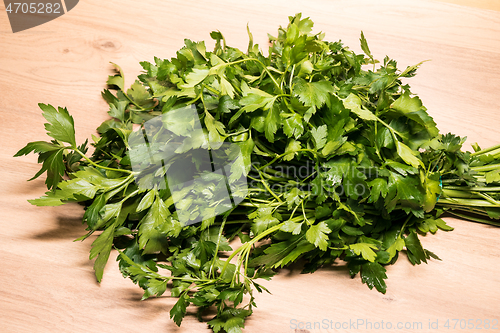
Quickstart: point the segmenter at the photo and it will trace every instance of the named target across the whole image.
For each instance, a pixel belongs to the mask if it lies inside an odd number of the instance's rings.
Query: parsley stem
[[[267,200],[255,198],[253,198],[252,201],[260,202],[263,203],[267,204],[271,204],[273,203]],[[278,206],[281,204],[276,203],[275,205],[279,205]]]
[[[296,205],[293,210],[289,218],[289,220],[292,219],[295,213],[299,206],[300,205]]]
[[[243,254],[248,262],[248,255],[253,245],[261,239],[274,232],[279,230],[284,225],[289,221],[293,222],[303,220],[303,217],[300,216],[292,219],[289,219],[274,226],[264,231],[256,236],[248,242],[243,245],[237,249],[227,258],[225,263],[221,271],[220,276],[224,276],[223,275],[227,267],[230,262],[239,252],[243,252],[242,256]],[[235,275],[240,271],[236,270]],[[239,267],[241,267],[241,263],[239,263]]]
[[[258,170],[261,170],[268,166],[272,164],[277,160],[291,153],[296,152],[302,152],[302,151],[306,152],[310,152],[317,155],[317,152],[311,149],[299,149],[292,152],[286,152],[281,154],[274,157],[275,158],[263,166],[259,167]]]
[[[262,172],[259,171],[259,174],[261,178],[262,183],[264,186],[272,196],[276,198],[280,203],[282,202],[280,198],[274,193],[268,185],[266,181],[265,181],[263,177]]]
[[[462,199],[454,198],[441,198],[438,200],[438,204],[448,204],[464,206],[481,207],[500,207],[500,205],[496,204],[494,204],[486,200],[476,199],[466,199],[460,198]]]
[[[292,68],[292,70],[290,74],[289,84],[290,90],[290,96],[293,96],[293,87],[292,83],[294,74],[295,68],[296,65],[294,64]]]
[[[99,168],[111,171],[124,172],[130,174],[134,174],[134,172],[129,170],[123,169],[119,169],[102,166],[98,164],[91,160],[77,148],[72,148],[73,150],[81,156],[89,163]]]
[[[472,193],[477,195],[483,198],[489,202],[495,205],[500,206],[500,202],[499,202],[495,200],[490,196],[489,195],[478,192],[472,192]]]
[[[383,159],[380,153],[380,148],[377,140],[374,140],[374,143],[377,156],[382,160],[384,160]],[[375,138],[379,137],[378,136],[378,122],[375,122],[374,126]]]
[[[410,220],[412,216],[413,215],[409,215],[405,221],[399,233],[398,238],[402,238],[401,237],[404,232],[404,230],[407,224]]]
[[[500,223],[492,220],[483,219],[478,217],[467,215],[455,212],[455,211],[450,210],[446,212],[449,213],[462,219],[471,220],[475,222],[482,223],[494,226],[500,227]]]
[[[261,207],[261,206],[247,202],[242,202],[238,205],[240,206],[249,207],[257,208]],[[263,206],[271,207],[269,206],[278,206],[282,204],[277,203],[267,203]],[[253,199],[251,200],[256,200],[254,199]]]
[[[133,191],[133,192],[129,194],[120,201],[121,205],[122,204],[127,200],[132,197],[138,194],[139,192],[139,190],[137,190]],[[120,210],[121,212],[121,209]]]
[[[142,111],[148,111],[148,110],[144,108],[139,105],[129,97],[127,93],[123,92],[123,94],[130,102],[131,103]]]
[[[258,63],[263,66],[264,71],[266,72],[278,89],[279,89],[280,93],[284,93],[283,92],[280,86],[276,80],[270,72],[266,65],[256,58],[249,58],[245,59],[241,59],[236,61],[225,63],[222,65],[225,66],[237,64],[243,62],[250,61],[254,61]]]
[[[278,83],[265,64],[264,64],[259,60],[255,58],[251,58],[248,60],[253,60],[257,62],[263,66],[263,68],[271,79],[278,89],[279,89],[280,93],[284,93],[283,92],[280,85]]]
[[[264,172],[262,172],[262,175],[267,179],[274,181],[277,181],[290,180],[293,178],[285,177],[278,177],[270,175]]]
[[[431,170],[436,170],[438,164],[441,160],[444,155],[444,152],[441,152],[434,162],[431,168],[430,163],[429,165],[429,169],[427,170],[427,174],[429,174]]]
[[[443,189],[446,190],[450,190],[469,191],[477,191],[486,192],[490,191],[495,192],[500,192],[500,187],[471,187],[451,186],[447,186]]]
[[[255,137],[254,141],[257,147],[263,151],[271,156],[275,154],[275,152],[274,152],[269,149],[264,145],[256,138]]]
[[[458,187],[454,187],[454,189],[453,189],[446,187],[447,188],[443,188],[442,193],[443,197],[446,198],[450,197],[451,198],[478,198],[480,197],[472,192],[473,191],[462,190]]]
[[[214,257],[213,257],[211,265],[210,264],[209,276],[212,276],[213,272],[213,269],[215,265],[215,260],[216,260],[222,237],[222,232],[226,223],[227,217],[229,215],[226,215],[226,217],[224,217],[221,225],[219,229],[218,237],[216,247],[214,253]]]
[[[241,134],[242,134],[249,131],[249,128],[246,129],[238,132],[227,134],[226,137],[235,136]]]
[[[202,86],[206,89],[219,96],[222,94],[213,88],[207,85],[203,84]]]
[[[488,165],[475,167],[471,167],[470,169],[477,172],[483,172],[492,171],[498,169],[500,169],[500,164],[492,164]]]
[[[312,225],[312,224],[307,218],[304,207],[304,200],[301,201],[301,206],[304,219],[307,223],[308,225]]]
[[[500,144],[488,148],[477,151],[478,152],[471,153],[471,156],[476,156],[484,154],[490,152],[494,150],[500,149]]]
[[[247,250],[245,249],[250,249],[252,245],[264,237],[274,232],[279,230],[286,222],[287,221],[280,223],[264,231],[256,236],[248,242],[234,251],[226,260],[226,261],[221,271],[220,276],[224,276],[223,275],[227,267],[230,262],[238,253]],[[237,270],[235,274],[238,272]]]
[[[446,212],[451,212],[451,210],[456,211],[462,211],[466,213],[468,213],[489,217],[488,213],[485,209],[484,207],[480,207],[462,206],[454,204],[449,205],[447,204],[441,204],[441,206],[447,208],[445,207],[453,208],[449,210]]]

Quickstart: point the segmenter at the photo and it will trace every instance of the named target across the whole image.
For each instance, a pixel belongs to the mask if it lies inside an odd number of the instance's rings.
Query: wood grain
[[[500,1],[496,0],[438,0],[436,1],[448,2],[446,3],[451,3],[463,6],[468,6],[480,8],[490,10],[495,10],[500,11]]]
[[[210,30],[221,30],[230,45],[245,48],[247,44],[246,24],[250,26],[255,40],[265,49],[267,32],[274,34],[278,26],[287,24],[287,16],[302,12],[316,23],[315,31],[325,31],[327,40],[341,40],[359,53],[359,33],[363,30],[373,54],[380,59],[387,55],[397,60],[401,68],[430,58],[408,82],[421,98],[443,133],[451,131],[483,146],[499,143],[500,101],[498,94],[500,78],[500,13],[434,1],[359,0],[269,1],[240,1],[218,0],[209,2],[185,1],[104,1],[89,0],[80,2],[71,12],[47,24],[15,34],[11,32],[4,7],[0,4],[0,121],[4,130],[0,133],[0,253],[3,263],[0,273],[0,327],[3,332],[208,332],[206,324],[196,321],[194,307],[179,329],[168,317],[168,311],[176,300],[166,297],[140,302],[141,291],[119,274],[116,262],[111,258],[101,285],[96,284],[88,257],[91,241],[72,243],[83,231],[81,207],[74,205],[51,208],[32,207],[25,200],[44,194],[43,180],[27,181],[38,169],[34,156],[13,159],[12,155],[28,142],[44,139],[43,119],[36,103],[43,102],[67,107],[75,119],[78,142],[85,140],[106,117],[106,105],[99,96],[108,75],[112,73],[110,62],[118,63],[126,73],[126,85],[130,85],[140,70],[139,61],[172,57],[185,39],[208,40]],[[500,297],[500,229],[448,218],[455,231],[448,233],[440,232],[422,239],[425,246],[443,259],[413,268],[405,259],[388,268],[388,291],[386,295],[371,291],[356,278],[350,280],[343,265],[323,269],[313,274],[301,275],[298,270],[285,270],[266,285],[274,295],[262,294],[257,297],[258,308],[247,322],[246,332],[306,332],[292,327],[293,320],[308,322],[327,320],[338,322],[365,320],[373,322],[422,322],[424,327],[403,328],[397,332],[427,332],[429,320],[443,325],[446,319],[499,319]],[[367,332],[372,330],[359,327],[355,329],[309,329],[310,332]],[[466,329],[444,330],[451,332],[471,332]]]

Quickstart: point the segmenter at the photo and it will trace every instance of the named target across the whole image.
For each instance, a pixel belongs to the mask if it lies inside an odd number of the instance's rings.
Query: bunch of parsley
[[[380,63],[374,59],[362,33],[360,41],[364,54],[356,54],[340,42],[323,41],[324,34],[311,34],[313,21],[298,14],[272,38],[267,57],[253,43],[251,33],[247,52],[228,46],[220,32],[210,33],[217,44],[212,52],[207,51],[203,42],[187,41],[171,60],[154,59],[154,63],[141,62],[144,72],[127,91],[121,69],[106,82],[116,91],[105,90],[102,95],[110,105],[109,118],[97,130],[100,136],[93,136],[93,153],[87,157],[87,142],[79,146],[75,141],[74,122],[66,109],[40,104],[52,142],[31,142],[15,155],[37,153],[42,167],[33,179],[46,172],[49,192],[30,203],[40,206],[54,206],[77,201],[86,207],[83,219],[89,232],[81,240],[97,232],[90,254],[99,282],[112,249],[117,248],[120,271],[144,289],[143,299],[168,292],[179,299],[169,314],[179,326],[190,303],[198,307],[200,319],[206,309],[216,307],[217,315],[207,323],[214,331],[239,332],[255,306],[253,292],[265,290],[256,280],[271,278],[279,269],[299,260],[304,264],[303,272],[311,272],[339,260],[346,261],[352,276],[360,273],[362,282],[385,294],[386,265],[395,263],[402,250],[414,265],[438,256],[422,247],[418,235],[452,229],[439,217],[445,211],[480,222],[495,224],[500,215],[500,146],[482,150],[475,145],[475,153],[461,151],[464,140],[451,134],[441,135],[419,99],[401,79],[413,77],[420,64],[399,71],[395,61],[387,57]],[[241,152],[231,168],[232,173],[248,178],[248,190],[239,204],[216,216],[202,218],[202,222],[185,226],[180,221],[169,186],[159,187],[146,176],[140,179],[132,167],[130,145],[134,124],[142,125],[159,115],[173,127],[185,127],[191,120],[173,116],[174,110],[194,105],[203,128],[203,135],[186,139],[181,152],[195,151],[209,140],[213,153],[225,142],[237,145]],[[194,206],[187,198],[183,204],[196,215],[217,207]],[[164,176],[157,164],[145,162],[149,175]],[[214,180],[200,194],[209,198],[220,184]]]

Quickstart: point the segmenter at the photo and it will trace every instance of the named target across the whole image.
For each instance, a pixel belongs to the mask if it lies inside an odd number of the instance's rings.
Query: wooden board
[[[166,297],[140,302],[141,290],[120,275],[112,257],[100,286],[96,283],[88,256],[91,241],[72,243],[85,231],[81,223],[82,209],[72,205],[50,208],[33,207],[26,200],[44,194],[43,180],[25,182],[39,169],[34,156],[13,159],[12,155],[28,142],[45,139],[44,120],[36,104],[40,102],[68,107],[75,119],[78,142],[85,140],[106,117],[107,107],[99,95],[115,62],[123,68],[129,86],[140,71],[139,61],[172,57],[185,39],[208,40],[210,30],[221,30],[229,44],[245,49],[248,41],[245,27],[248,22],[256,41],[265,48],[267,33],[275,34],[278,26],[287,24],[287,16],[302,12],[316,23],[315,31],[325,31],[327,40],[341,40],[359,53],[359,31],[364,31],[373,54],[380,60],[386,55],[397,60],[401,68],[429,59],[408,83],[421,98],[443,133],[451,131],[483,146],[499,143],[500,107],[500,12],[433,1],[360,0],[262,1],[241,1],[217,0],[209,2],[187,1],[105,1],[83,0],[69,13],[49,23],[15,34],[11,32],[4,6],[0,5],[0,120],[3,130],[0,134],[0,253],[3,263],[0,273],[0,327],[2,332],[194,332],[208,332],[206,324],[197,322],[192,307],[180,329],[169,319],[168,312],[176,300]],[[374,332],[366,323],[402,325],[398,332],[428,332],[438,320],[439,332],[472,332],[450,321],[451,329],[444,328],[447,319],[473,319],[474,326],[487,319],[500,321],[500,294],[500,229],[448,218],[455,231],[448,233],[441,232],[423,239],[424,246],[439,255],[443,261],[432,260],[428,265],[413,267],[404,259],[388,269],[388,293],[383,295],[362,285],[359,278],[350,279],[342,265],[305,275],[287,269],[265,285],[274,293],[257,295],[258,308],[247,322],[246,332]],[[302,330],[307,322],[319,322],[323,328]]]
[[[436,0],[455,4],[463,6],[468,6],[480,8],[490,10],[500,10],[500,1],[496,0]]]

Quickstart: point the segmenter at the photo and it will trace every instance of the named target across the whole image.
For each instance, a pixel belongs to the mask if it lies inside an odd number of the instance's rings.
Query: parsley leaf
[[[306,235],[307,240],[323,251],[326,251],[328,244],[328,235],[331,231],[325,222],[320,222],[320,223],[313,225],[307,230]]]
[[[307,106],[312,106],[318,108],[324,105],[327,100],[329,96],[333,91],[333,87],[331,83],[327,81],[308,82],[303,79],[299,77],[296,77],[293,83],[294,91],[298,96],[299,100]]]
[[[384,280],[387,279],[386,270],[383,266],[376,262],[370,262],[361,265],[361,279],[363,283],[364,283],[371,289],[374,287],[380,292],[385,294],[387,286]]]

